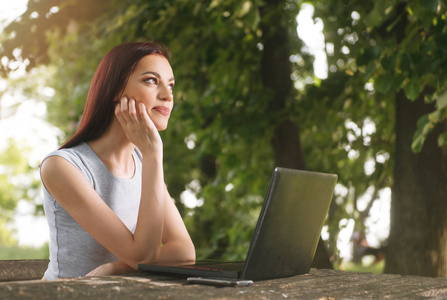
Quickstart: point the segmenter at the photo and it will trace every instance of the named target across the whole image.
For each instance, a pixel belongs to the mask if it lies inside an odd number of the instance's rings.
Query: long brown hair
[[[130,76],[141,58],[151,54],[156,54],[164,56],[168,61],[170,56],[169,50],[165,46],[158,43],[142,42],[135,42],[133,43],[128,43],[117,46],[107,53],[100,63],[93,77],[90,88],[88,93],[84,110],[79,126],[76,132],[60,149],[73,147],[81,143],[93,140],[100,137],[106,130],[112,122],[114,114],[114,101],[120,98]]]

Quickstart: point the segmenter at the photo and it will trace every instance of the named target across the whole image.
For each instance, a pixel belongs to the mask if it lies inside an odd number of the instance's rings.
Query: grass
[[[0,260],[6,260],[29,259],[49,259],[49,254],[48,243],[39,248],[28,247],[12,246],[8,246],[0,245]]]
[[[351,262],[345,262],[338,266],[336,269],[345,270],[343,271],[363,272],[374,273],[379,274],[383,273],[385,265],[384,259],[374,264],[355,264]]]

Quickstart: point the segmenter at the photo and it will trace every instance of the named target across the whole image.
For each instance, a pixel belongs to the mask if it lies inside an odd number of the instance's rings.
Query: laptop
[[[154,274],[187,277],[199,277],[228,278],[254,281],[286,277],[302,274],[309,272],[332,197],[338,175],[282,168],[278,168],[274,170],[245,261],[234,262],[203,260],[184,262],[171,262],[152,264],[139,264],[136,269]]]

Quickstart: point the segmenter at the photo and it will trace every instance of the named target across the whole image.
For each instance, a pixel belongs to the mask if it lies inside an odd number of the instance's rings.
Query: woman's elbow
[[[196,259],[196,253],[194,244],[190,241],[187,246],[186,248],[185,255],[186,261],[195,261]]]
[[[171,245],[165,245],[167,246],[166,250],[162,255],[162,260],[165,261],[195,261],[196,259],[195,247],[191,240],[181,240],[183,241],[179,241],[169,244]]]
[[[195,261],[196,259],[196,254],[194,245],[190,239],[189,241],[185,241],[177,243],[178,244],[171,249],[175,251],[171,253],[174,255],[168,260],[181,261]]]
[[[121,259],[126,262],[129,266],[136,270],[137,269],[137,265],[142,264],[150,264],[157,263],[159,259],[160,255],[160,247],[156,248],[137,251],[136,251],[126,260],[125,258]]]

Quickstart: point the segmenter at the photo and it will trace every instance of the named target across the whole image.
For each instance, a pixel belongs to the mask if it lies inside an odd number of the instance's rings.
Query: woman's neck
[[[135,171],[135,163],[132,155],[135,148],[135,145],[130,142],[125,135],[118,121],[115,119],[103,135],[99,139],[87,142],[91,148],[103,162],[105,165],[113,175],[119,178],[132,178]]]

